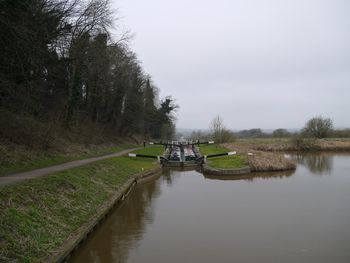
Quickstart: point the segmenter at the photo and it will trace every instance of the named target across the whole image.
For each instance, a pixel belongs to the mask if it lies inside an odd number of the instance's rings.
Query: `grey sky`
[[[332,118],[337,127],[350,127],[350,27],[350,0],[197,0],[178,0],[174,1],[156,0],[115,0],[112,5],[119,10],[118,14],[122,19],[118,22],[122,27],[130,29],[135,36],[132,42],[132,48],[137,54],[147,72],[152,75],[154,81],[161,91],[161,96],[172,95],[180,106],[177,116],[177,126],[181,128],[207,128],[212,118],[219,114],[224,120],[227,127],[233,129],[260,128],[299,128],[311,117],[318,115]]]

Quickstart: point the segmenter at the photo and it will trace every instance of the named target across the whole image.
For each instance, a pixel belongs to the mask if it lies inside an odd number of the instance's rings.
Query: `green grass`
[[[164,146],[160,146],[156,145],[158,146],[151,146],[141,149],[134,151],[134,153],[148,155],[160,156],[163,155],[164,149],[165,151]]]
[[[156,167],[153,160],[140,158],[116,157],[81,167],[56,173],[51,175],[0,188],[0,262],[42,262],[50,254],[62,245],[68,237],[82,225],[95,216],[96,210],[108,200],[115,192],[119,188],[136,173]]]
[[[214,168],[239,168],[243,167],[247,165],[247,161],[245,156],[237,155],[233,155],[229,156],[225,156],[215,157],[208,159],[208,165]],[[213,154],[224,153],[230,151],[230,150],[220,145],[216,145],[214,144],[212,145],[200,145],[200,151],[202,155],[208,155]]]
[[[230,156],[226,156],[216,157],[208,159],[208,165],[214,168],[241,168],[247,166],[247,160],[245,156],[237,155],[232,155]]]
[[[216,144],[211,145],[201,144],[199,149],[202,155],[207,155],[220,153],[224,153],[229,151],[230,150],[220,145],[214,145]]]
[[[79,154],[53,154],[46,157],[44,153],[38,154],[38,156],[32,157],[22,158],[18,156],[15,152],[11,153],[7,152],[3,153],[3,154],[11,155],[6,158],[11,161],[2,162],[0,166],[0,176],[13,173],[28,171],[32,170],[51,166],[71,161],[83,159],[93,157],[100,156],[111,153],[120,151],[126,149],[136,147],[135,145],[124,145],[120,146],[109,147],[91,150],[87,152]]]

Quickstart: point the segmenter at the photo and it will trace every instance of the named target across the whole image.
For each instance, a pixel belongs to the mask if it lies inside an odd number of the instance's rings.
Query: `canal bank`
[[[161,173],[161,167],[156,167],[156,168],[146,171],[140,173],[135,175],[123,184],[110,199],[97,209],[95,216],[91,218],[88,222],[83,225],[77,230],[75,235],[66,240],[63,246],[51,255],[49,257],[46,262],[65,262],[69,259],[71,255],[75,250],[79,249],[79,247],[88,237],[94,230],[98,225],[102,224],[105,219],[116,206],[120,204],[132,191],[139,181],[144,181],[148,178],[156,175]]]
[[[0,207],[0,225],[1,229],[0,234],[1,239],[0,260],[5,262],[10,261],[26,262],[39,261],[59,261],[65,258],[94,228],[115,204],[128,192],[136,177],[152,174],[160,167],[151,160],[138,158],[118,157],[82,167],[52,174],[45,177],[27,181],[0,189],[1,202]],[[150,152],[155,155],[161,152],[161,146],[140,150],[140,152]]]
[[[216,175],[221,175],[225,176],[247,174],[254,172],[266,172],[281,171],[296,170],[296,161],[286,158],[284,154],[280,153],[275,153],[251,150],[240,150],[231,145],[231,148],[227,148],[223,145],[209,145],[200,147],[200,150],[203,155],[213,155],[224,152],[230,152],[231,155],[216,157],[208,159],[206,158],[202,168],[205,173]]]
[[[106,213],[111,205],[122,198],[136,178],[139,178],[150,172],[156,172],[160,167],[150,160],[138,159],[131,160],[127,157],[116,157],[73,169],[60,172],[0,188],[0,262],[38,262],[58,260],[79,242],[85,232],[89,232],[100,218]]]

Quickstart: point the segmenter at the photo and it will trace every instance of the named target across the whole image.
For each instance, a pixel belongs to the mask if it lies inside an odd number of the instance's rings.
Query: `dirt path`
[[[132,148],[134,149],[129,149],[114,153],[102,156],[89,158],[80,160],[73,161],[57,165],[25,172],[18,173],[0,177],[0,187],[4,186],[18,182],[28,179],[34,178],[50,174],[56,172],[65,170],[81,166],[94,162],[114,157],[121,156],[140,148]]]

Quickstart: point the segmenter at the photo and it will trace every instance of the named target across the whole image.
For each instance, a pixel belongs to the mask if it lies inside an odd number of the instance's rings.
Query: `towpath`
[[[128,149],[118,152],[106,155],[79,160],[69,162],[61,164],[29,171],[27,172],[16,173],[10,175],[0,176],[0,187],[8,185],[19,182],[24,180],[38,177],[65,170],[81,166],[98,161],[110,158],[121,156],[140,148],[131,148],[133,149]]]

